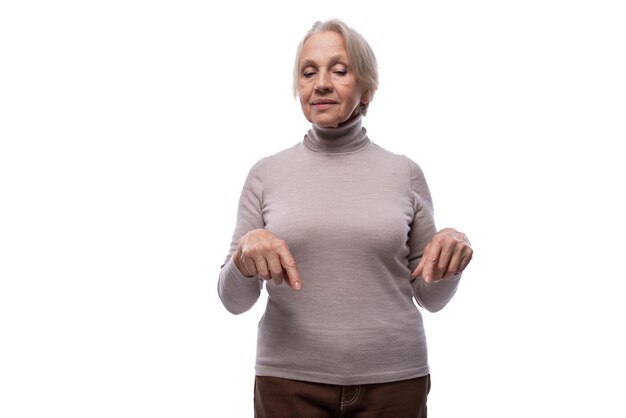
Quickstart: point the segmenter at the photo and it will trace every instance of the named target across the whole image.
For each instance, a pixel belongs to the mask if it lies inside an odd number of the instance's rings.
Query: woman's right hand
[[[299,290],[301,287],[301,282],[294,258],[288,248],[285,242],[266,229],[256,229],[248,232],[238,242],[239,246],[233,256],[235,265],[244,276],[251,277],[257,275],[265,280],[271,280],[278,285],[285,281],[292,289]]]

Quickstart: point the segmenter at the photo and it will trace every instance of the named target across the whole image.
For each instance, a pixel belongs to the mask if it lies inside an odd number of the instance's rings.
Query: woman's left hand
[[[454,275],[463,271],[469,263],[473,255],[473,251],[467,238],[464,234],[452,228],[445,228],[438,232],[425,247],[423,255],[418,265],[412,275],[413,278],[421,277],[426,283],[432,283],[449,278]]]

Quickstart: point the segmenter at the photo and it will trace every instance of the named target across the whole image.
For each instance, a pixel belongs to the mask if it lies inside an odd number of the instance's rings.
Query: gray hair
[[[363,90],[369,94],[369,102],[361,105],[360,113],[366,116],[369,103],[372,99],[378,87],[378,67],[375,55],[370,46],[360,33],[346,25],[344,22],[338,19],[330,19],[324,22],[317,21],[307,33],[298,46],[296,56],[293,75],[293,93],[296,98],[298,94],[297,88],[299,75],[299,59],[304,44],[309,37],[316,33],[328,31],[334,32],[342,36],[355,78]]]

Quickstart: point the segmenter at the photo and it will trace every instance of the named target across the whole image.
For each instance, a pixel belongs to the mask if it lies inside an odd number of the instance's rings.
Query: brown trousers
[[[299,381],[274,377],[256,376],[254,399],[255,418],[427,418],[426,402],[430,387],[430,375],[419,378],[379,384],[353,385],[349,386],[333,385]]]

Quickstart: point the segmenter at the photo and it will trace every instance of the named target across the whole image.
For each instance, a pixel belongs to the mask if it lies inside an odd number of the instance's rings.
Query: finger
[[[423,256],[430,251],[429,250],[430,244],[427,244],[416,268],[412,274],[412,277],[415,278],[422,276],[423,272],[424,264],[425,266],[426,258]]]
[[[463,271],[467,266],[473,257],[473,249],[470,247],[466,247],[464,254],[461,260],[459,271]]]
[[[462,241],[456,241],[450,246],[451,250],[451,256],[449,261],[444,271],[443,279],[446,279],[461,271],[462,271],[461,264],[464,253],[466,248],[468,247],[466,243]]]
[[[295,259],[289,250],[286,245],[280,247],[278,254],[280,258],[280,262],[283,268],[284,273],[286,273],[282,276],[287,278],[287,284],[294,289],[297,290],[301,289],[302,285],[299,273],[297,268]]]
[[[460,268],[463,255],[462,252],[455,252],[452,257],[444,274],[443,279],[446,279],[462,271],[461,266]]]
[[[279,285],[283,283],[283,270],[278,254],[274,253],[269,253],[266,257],[268,268],[272,279],[275,285]]]
[[[414,278],[420,277],[421,276],[423,272],[423,268],[425,264],[425,258],[422,257],[416,268],[411,275]]]
[[[454,275],[462,272],[467,266],[472,259],[473,251],[471,247],[465,243],[456,244],[459,249],[455,253],[446,273],[447,277],[450,277]]]
[[[282,272],[280,273],[271,273],[272,275],[272,280],[275,285],[280,285],[285,281],[283,273]]]
[[[254,258],[255,268],[256,266],[257,273],[261,278],[265,280],[269,280],[271,278],[267,263],[264,257],[262,256],[258,256]]]
[[[467,234],[462,234],[463,236],[464,241],[468,244],[467,245],[471,247],[471,243],[466,235]]]
[[[240,260],[244,267],[251,276],[254,276],[258,274],[256,267],[253,260],[247,257],[246,257],[242,254],[240,254]]]
[[[441,251],[441,247],[437,241],[432,241],[429,245],[429,249],[428,253],[425,253],[424,256],[426,260],[422,275],[423,280],[429,283],[433,283],[433,282],[441,279],[442,272],[438,271],[438,262],[440,258]]]
[[[456,242],[452,241],[453,242],[444,242],[441,248],[440,256],[439,256],[436,269],[438,274],[441,274],[442,278],[448,270],[451,262],[454,256],[456,247]]]
[[[437,264],[431,261],[427,260],[424,266],[422,274],[422,278],[425,282],[430,283],[432,283],[438,280],[436,269]]]

